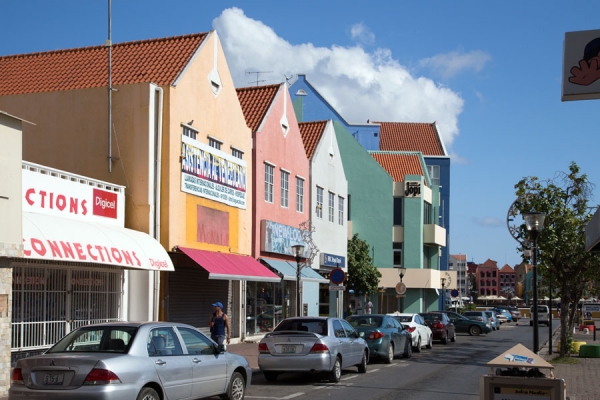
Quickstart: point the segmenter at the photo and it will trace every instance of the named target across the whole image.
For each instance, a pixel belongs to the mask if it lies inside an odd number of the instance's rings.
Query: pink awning
[[[265,281],[270,282],[280,282],[281,278],[273,272],[251,257],[247,256],[231,254],[179,247],[178,248],[184,253],[203,268],[209,272],[209,279],[235,280]]]

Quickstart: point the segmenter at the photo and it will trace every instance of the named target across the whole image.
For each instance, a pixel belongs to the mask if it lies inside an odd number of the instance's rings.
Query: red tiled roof
[[[452,257],[453,257],[458,261],[466,261],[466,254],[458,254],[456,255],[452,255]]]
[[[272,84],[274,85],[257,86],[241,88],[236,89],[241,106],[247,125],[253,132],[257,131],[272,103],[281,85],[282,84]]]
[[[379,122],[380,126],[380,151],[420,151],[425,156],[446,156],[442,143],[436,128],[435,123],[414,123],[392,122]]]
[[[401,182],[405,180],[405,175],[425,175],[418,153],[383,152],[370,152],[373,158],[385,169],[395,182]]]
[[[489,259],[488,259],[482,264],[480,264],[480,266],[485,267],[493,267],[497,268],[497,262],[493,260]]]
[[[327,121],[323,120],[324,121],[300,122],[299,126],[306,154],[308,159],[311,160],[315,150],[321,138],[327,123]]]
[[[108,78],[108,49],[105,45],[79,48],[0,57],[0,95],[9,95],[82,89],[107,86]],[[113,86],[146,82],[152,82],[158,85],[168,85],[174,83],[206,37],[207,32],[188,35],[114,44],[112,48],[112,82]]]
[[[500,272],[504,272],[513,273],[515,272],[514,269],[507,264],[505,264],[500,270]]]

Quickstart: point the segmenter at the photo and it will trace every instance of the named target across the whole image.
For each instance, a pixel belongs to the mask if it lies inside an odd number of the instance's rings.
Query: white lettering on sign
[[[33,188],[30,188],[25,191],[25,200],[30,206],[45,209],[53,209],[77,215],[86,215],[88,211],[87,206],[87,202],[85,199],[81,199],[59,193],[44,191],[46,190],[37,190]]]
[[[116,207],[116,201],[107,201],[100,197],[96,197],[96,205],[98,205],[103,209],[107,208],[111,209],[115,209]]]

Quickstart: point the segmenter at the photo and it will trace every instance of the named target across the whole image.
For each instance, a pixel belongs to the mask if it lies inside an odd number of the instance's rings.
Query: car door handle
[[[201,360],[197,358],[195,358],[191,361],[196,364],[201,362]]]
[[[160,359],[159,358],[156,362],[155,360],[155,364],[160,365],[165,365],[166,363],[166,362]]]

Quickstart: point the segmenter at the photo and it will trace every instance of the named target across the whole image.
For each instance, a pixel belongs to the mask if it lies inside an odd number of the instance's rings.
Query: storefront
[[[19,358],[41,352],[75,328],[92,323],[126,320],[134,308],[150,307],[154,303],[152,291],[146,288],[142,303],[138,292],[129,289],[130,271],[137,270],[153,275],[158,271],[173,271],[174,267],[167,253],[159,242],[145,233],[124,228],[124,204],[125,188],[31,163],[23,162],[22,177],[22,218],[23,258],[10,258],[9,265],[12,269],[12,317],[11,350],[13,363]]]

